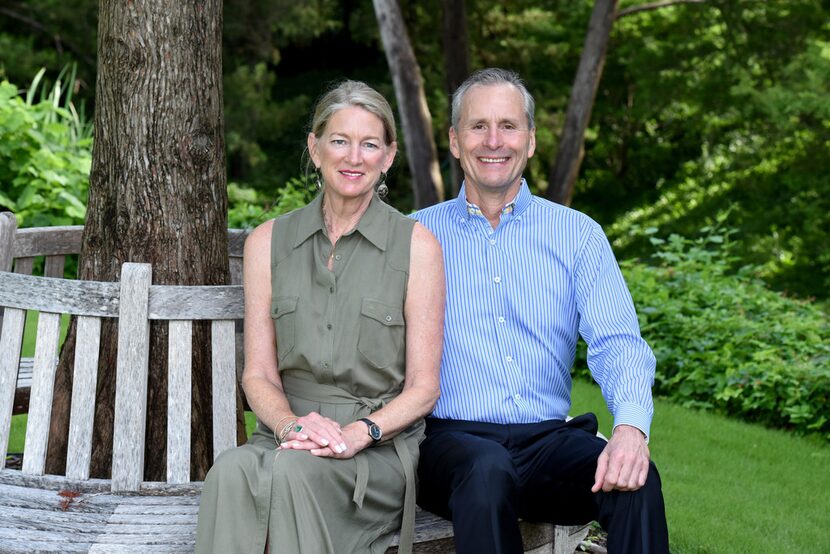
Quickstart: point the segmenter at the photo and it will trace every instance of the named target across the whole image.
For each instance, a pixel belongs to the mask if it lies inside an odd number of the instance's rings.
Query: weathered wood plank
[[[151,549],[137,551],[135,545],[99,544],[93,544],[88,552],[91,554],[103,553],[108,554],[134,554],[137,552],[143,552],[147,554],[172,554],[170,553],[184,554],[193,552],[193,547],[185,545],[153,545]]]
[[[20,358],[17,377],[17,388],[25,387],[30,388],[32,379],[34,360],[34,358]]]
[[[72,509],[65,510],[55,510],[35,508],[27,508],[11,507],[0,504],[0,519],[5,527],[43,528],[53,523],[58,523],[67,525],[76,524],[103,524],[110,520],[110,512],[79,512]]]
[[[39,475],[44,473],[56,369],[58,360],[58,347],[60,328],[60,314],[40,312],[38,320],[36,346],[28,421],[26,426],[25,449],[22,469],[24,473]]]
[[[237,285],[223,286],[188,286],[154,285],[150,289],[149,314],[150,319],[185,320],[243,319],[244,315],[244,296],[242,287]]]
[[[17,369],[22,343],[26,312],[22,309],[6,308],[2,324],[2,332],[0,336],[0,453],[4,454],[0,459],[0,471],[5,467],[5,455],[7,451],[16,385]]]
[[[236,382],[235,359],[235,328],[234,321],[213,321],[211,325],[212,342],[212,385],[213,439],[214,461],[222,451],[236,446]]]
[[[34,258],[30,257],[24,257],[22,258],[16,258],[14,264],[14,272],[18,274],[27,275],[31,275],[33,270],[33,266]]]
[[[244,244],[251,230],[243,229],[228,229],[228,249],[230,258],[242,258],[244,250]]]
[[[59,278],[63,278],[65,263],[65,255],[51,255],[45,257],[44,274],[45,277]]]
[[[17,230],[17,224],[15,215],[10,212],[0,212],[0,271],[7,272],[11,271],[12,265],[12,261],[14,257],[13,248]]]
[[[89,475],[92,444],[92,435],[93,427],[101,326],[100,318],[85,316],[79,316],[77,320],[76,342],[73,375],[73,383],[70,425],[68,439],[66,475],[70,479],[86,479]]]
[[[152,277],[151,266],[146,264],[125,263],[122,267],[120,292],[121,314],[119,318],[116,387],[113,442],[112,491],[138,490],[143,479],[144,465],[144,450],[146,423],[147,387],[149,356],[149,321],[147,317],[149,289]]]
[[[231,285],[242,285],[243,265],[243,258],[239,257],[233,257],[229,259],[229,265],[231,280]]]
[[[117,317],[119,312],[119,283],[57,279],[13,273],[0,273],[3,285],[0,289],[0,305],[31,310],[78,315],[85,315],[101,317]]]
[[[168,337],[168,395],[167,412],[168,416],[167,435],[167,482],[172,483],[185,483],[190,481],[191,378],[192,344],[192,322],[175,320],[169,322]]]
[[[79,253],[80,249],[83,226],[54,226],[47,227],[19,229],[16,234],[13,252],[13,257],[32,257],[48,255],[66,255]]]

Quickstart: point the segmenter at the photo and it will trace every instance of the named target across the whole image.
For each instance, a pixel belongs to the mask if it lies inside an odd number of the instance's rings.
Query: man
[[[418,212],[413,216],[434,232],[443,248],[447,278],[447,302],[440,399],[427,423],[427,437],[421,445],[419,505],[452,520],[458,553],[522,552],[518,519],[573,524],[597,520],[608,533],[609,552],[668,552],[668,537],[659,475],[649,456],[647,442],[653,409],[651,390],[656,359],[640,335],[633,304],[609,244],[599,225],[584,214],[531,195],[522,174],[535,149],[534,100],[517,74],[499,69],[485,69],[474,74],[453,94],[450,147],[466,175],[458,198]],[[590,413],[565,422],[570,406],[571,377],[578,334],[588,342],[588,366],[600,386],[614,419],[614,431],[608,443],[596,436],[596,417]]]

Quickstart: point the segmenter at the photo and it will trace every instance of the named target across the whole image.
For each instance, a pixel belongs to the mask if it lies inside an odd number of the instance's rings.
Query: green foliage
[[[35,78],[24,100],[18,94],[17,88],[7,81],[0,82],[0,181],[3,185],[0,195],[0,205],[14,212],[21,226],[38,226],[80,224],[84,221],[91,157],[91,128],[74,107],[71,100],[71,91],[58,79],[49,91],[38,87],[45,71],[41,70]],[[36,100],[39,90],[41,99]],[[70,75],[69,84],[74,80]]]
[[[711,409],[767,425],[795,430],[801,434],[818,433],[830,441],[830,422],[826,408],[830,400],[830,325],[826,314],[816,305],[771,291],[751,275],[755,268],[745,267],[735,275],[728,271],[734,261],[732,232],[724,232],[716,225],[703,229],[703,235],[693,241],[674,234],[666,241],[652,237],[651,242],[659,247],[656,256],[661,263],[656,267],[637,262],[625,262],[622,266],[637,308],[642,334],[652,347],[658,362],[654,389],[656,394],[666,396],[688,407]],[[728,216],[726,212],[719,217],[722,224]]]
[[[241,228],[250,229],[270,219],[304,206],[313,199],[314,194],[309,186],[302,179],[292,178],[281,188],[277,192],[277,202],[270,202],[264,194],[254,189],[241,186],[235,183],[229,183],[228,188],[229,205],[228,224],[230,228]]]

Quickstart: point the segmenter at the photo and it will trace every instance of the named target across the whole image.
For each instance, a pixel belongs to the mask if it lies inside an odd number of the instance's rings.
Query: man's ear
[[[460,149],[458,143],[458,138],[454,127],[450,127],[449,132],[449,142],[450,150],[453,155],[456,159],[460,159]]]
[[[535,135],[535,127],[529,130],[530,135],[529,138],[528,153],[527,157],[530,158],[534,155],[535,151],[536,144]]]

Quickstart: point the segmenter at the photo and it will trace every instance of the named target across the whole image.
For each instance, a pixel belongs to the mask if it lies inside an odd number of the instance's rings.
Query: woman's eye
[[[376,149],[380,147],[377,144],[373,143],[365,143],[364,146],[369,149]]]

